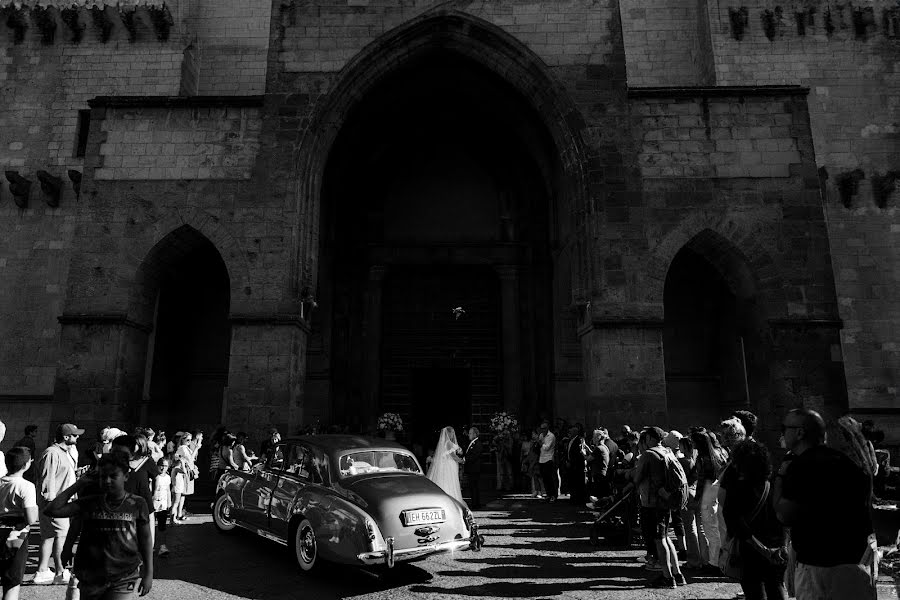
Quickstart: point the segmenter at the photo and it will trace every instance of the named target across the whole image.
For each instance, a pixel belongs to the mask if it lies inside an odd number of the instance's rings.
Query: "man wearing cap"
[[[38,488],[38,503],[40,518],[41,543],[38,568],[33,581],[34,584],[68,583],[70,576],[61,559],[61,554],[69,526],[69,518],[52,518],[44,514],[44,509],[60,492],[73,484],[76,478],[75,472],[77,465],[77,450],[75,446],[79,437],[85,432],[73,424],[67,423],[58,427],[56,433],[56,442],[45,450],[40,459],[37,469],[39,479]],[[52,555],[54,561],[55,573],[48,566]]]

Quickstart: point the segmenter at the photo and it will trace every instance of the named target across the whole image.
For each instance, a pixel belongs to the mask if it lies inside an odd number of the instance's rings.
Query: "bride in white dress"
[[[459,465],[464,462],[460,448],[457,442],[455,430],[449,426],[442,429],[437,445],[432,463],[426,476],[443,489],[446,493],[464,504],[459,477]]]

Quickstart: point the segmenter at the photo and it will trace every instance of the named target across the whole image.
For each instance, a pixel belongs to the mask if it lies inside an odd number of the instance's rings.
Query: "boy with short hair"
[[[29,449],[24,447],[14,447],[5,454],[5,464],[8,474],[0,479],[0,544],[7,544],[0,560],[0,584],[3,590],[3,600],[17,600],[25,569],[28,552],[28,537],[30,526],[38,521],[38,513],[35,484],[23,478],[24,473],[31,467],[33,461]]]
[[[128,456],[118,450],[102,456],[98,465],[100,494],[69,501],[75,494],[97,484],[96,475],[85,476],[59,494],[45,509],[45,513],[54,518],[80,516],[82,524],[81,535],[74,567],[82,600],[98,600],[112,593],[118,598],[133,597],[135,592],[143,596],[149,593],[153,582],[152,546],[148,505],[142,497],[125,492],[125,483],[130,471]]]

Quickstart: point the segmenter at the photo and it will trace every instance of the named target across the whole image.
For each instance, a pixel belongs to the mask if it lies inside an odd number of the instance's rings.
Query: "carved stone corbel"
[[[42,44],[47,45],[51,45],[54,43],[57,24],[55,13],[56,8],[50,7],[34,6],[31,10],[34,21],[41,35]]]
[[[14,31],[14,44],[17,45],[23,43],[28,26],[28,21],[24,8],[17,8],[11,4],[2,9],[1,13],[5,19],[6,26]]]
[[[66,8],[61,11],[61,18],[71,32],[72,34],[72,42],[75,44],[79,44],[82,39],[85,26],[80,21],[78,8]]]
[[[82,172],[75,170],[71,169],[67,171],[68,176],[72,183],[73,189],[76,195],[76,200],[80,199],[80,193],[82,178]]]
[[[93,23],[100,33],[100,42],[107,43],[111,36],[114,25],[112,20],[108,12],[104,7],[96,6],[90,9]]]
[[[158,41],[163,42],[168,41],[171,27],[174,25],[174,20],[167,6],[164,4],[161,6],[148,6],[147,10],[155,32]]]
[[[46,196],[46,204],[52,208],[59,207],[62,185],[62,179],[53,175],[48,172],[43,170],[38,170],[36,175],[41,184],[41,188]]]
[[[19,175],[18,171],[6,171],[5,176],[9,183],[10,192],[12,193],[15,204],[20,208],[24,209],[28,207],[29,194],[32,182],[26,178]]]

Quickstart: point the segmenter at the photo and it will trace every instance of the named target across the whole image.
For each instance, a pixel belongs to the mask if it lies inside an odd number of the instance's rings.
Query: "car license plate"
[[[403,511],[402,515],[404,525],[407,526],[445,522],[445,513],[443,509],[419,509],[417,510],[411,510]]]

